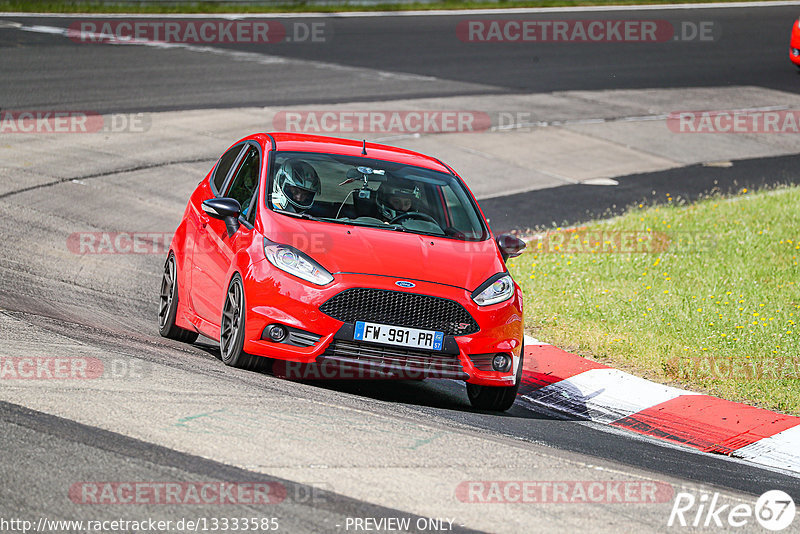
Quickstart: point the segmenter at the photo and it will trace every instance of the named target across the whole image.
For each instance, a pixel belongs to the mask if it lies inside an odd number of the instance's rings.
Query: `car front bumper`
[[[299,364],[323,365],[311,371],[301,365],[282,364],[284,369],[295,370],[297,378],[389,378],[402,379],[447,378],[463,380],[475,384],[494,386],[513,386],[522,346],[523,326],[522,302],[519,289],[515,286],[515,295],[505,302],[481,307],[474,303],[466,289],[415,280],[415,288],[403,289],[394,284],[401,278],[364,274],[342,273],[334,274],[334,281],[323,287],[315,286],[275,268],[266,260],[254,264],[245,277],[245,294],[247,307],[244,350],[248,353]],[[449,300],[461,305],[477,324],[477,331],[463,335],[445,335],[442,351],[427,351],[353,340],[354,323],[332,318],[319,308],[334,296],[354,287],[426,295]],[[284,325],[292,334],[280,343],[270,340],[265,329],[274,324]],[[491,357],[501,352],[512,358],[511,368],[504,372],[491,370]]]

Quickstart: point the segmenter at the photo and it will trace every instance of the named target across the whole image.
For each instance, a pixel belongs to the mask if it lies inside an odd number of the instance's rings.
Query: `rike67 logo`
[[[793,523],[796,513],[795,503],[790,495],[780,490],[770,490],[760,496],[754,506],[748,503],[731,504],[722,502],[719,492],[712,495],[704,493],[697,497],[693,493],[681,492],[677,494],[667,523],[667,527],[699,527],[710,528],[717,527],[727,530],[749,526],[756,522],[765,529],[772,531],[782,531]]]

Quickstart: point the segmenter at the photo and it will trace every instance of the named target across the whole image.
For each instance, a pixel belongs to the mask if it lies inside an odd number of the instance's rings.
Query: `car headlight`
[[[494,276],[488,280],[472,293],[472,298],[477,305],[484,306],[499,303],[509,299],[514,295],[514,284],[510,275],[506,274],[498,276]]]
[[[264,249],[266,257],[271,264],[284,271],[314,284],[322,286],[327,284],[334,280],[333,275],[306,254],[288,245],[277,244],[264,239]]]

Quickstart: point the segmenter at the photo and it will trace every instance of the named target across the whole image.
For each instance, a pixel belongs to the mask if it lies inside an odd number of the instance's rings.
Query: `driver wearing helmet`
[[[391,221],[403,214],[418,210],[420,195],[419,189],[412,183],[406,180],[397,180],[389,182],[385,182],[381,184],[377,191],[376,204],[381,214],[387,221]]]
[[[306,161],[297,158],[285,161],[277,172],[273,184],[273,191],[271,197],[273,207],[277,209],[301,213],[311,208],[316,195],[321,192],[321,185],[320,180],[314,168]]]

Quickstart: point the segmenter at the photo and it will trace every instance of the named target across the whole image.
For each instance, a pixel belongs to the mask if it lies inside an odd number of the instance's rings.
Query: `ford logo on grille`
[[[400,287],[405,288],[411,288],[415,287],[415,284],[411,282],[407,281],[401,281],[403,280],[399,281],[396,281],[395,284]]]

